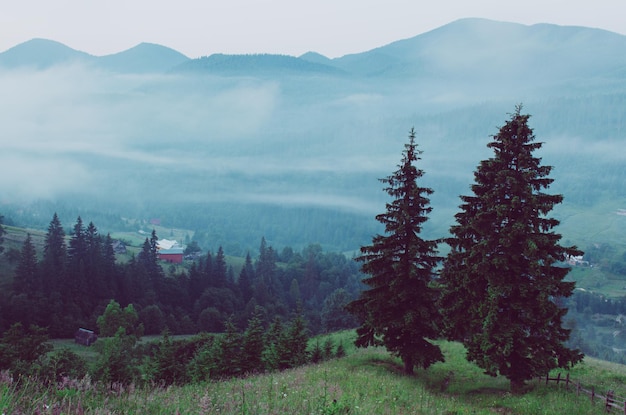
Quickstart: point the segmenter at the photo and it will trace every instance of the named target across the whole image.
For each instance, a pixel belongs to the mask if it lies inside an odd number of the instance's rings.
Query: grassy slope
[[[597,402],[594,407],[588,398],[552,384],[546,386],[544,382],[531,381],[528,394],[516,396],[509,393],[507,379],[487,377],[476,366],[465,361],[463,347],[456,343],[441,342],[447,362],[435,364],[427,371],[420,370],[415,378],[402,375],[400,362],[380,348],[354,350],[351,343],[355,332],[335,333],[335,344],[341,339],[348,352],[347,357],[278,373],[253,376],[249,378],[165,388],[128,389],[114,393],[97,392],[87,381],[82,384],[84,391],[77,387],[73,389],[39,391],[15,390],[0,382],[0,413],[10,414],[18,407],[32,413],[38,406],[49,405],[49,414],[55,406],[65,413],[105,414],[112,413],[137,414],[404,414],[552,414],[556,413],[579,414],[601,413],[603,406]],[[600,393],[613,388],[619,396],[625,396],[626,367],[590,359],[572,370],[571,377],[588,385],[594,385]]]

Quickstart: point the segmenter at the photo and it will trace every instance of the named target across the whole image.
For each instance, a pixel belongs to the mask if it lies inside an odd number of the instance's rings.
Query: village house
[[[159,259],[167,262],[179,264],[183,262],[184,247],[177,242],[171,240],[164,239],[157,241],[157,254]]]

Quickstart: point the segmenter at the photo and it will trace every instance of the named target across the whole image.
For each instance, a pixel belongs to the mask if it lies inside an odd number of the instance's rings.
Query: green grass
[[[509,383],[505,378],[485,376],[480,369],[465,360],[465,350],[459,343],[441,342],[446,359],[446,363],[437,363],[427,370],[419,370],[416,376],[409,377],[402,374],[402,363],[381,348],[353,349],[354,331],[332,334],[335,345],[341,341],[348,352],[347,357],[278,373],[263,374],[246,378],[170,387],[117,388],[113,391],[105,391],[97,387],[87,379],[68,384],[66,388],[53,387],[45,388],[30,380],[22,389],[0,378],[0,412],[7,415],[16,413],[67,414],[332,414],[552,414],[560,413],[575,414],[601,413],[604,409],[599,402],[592,406],[589,398],[552,383],[545,385],[545,381],[535,380],[529,382],[528,392],[522,395],[514,395],[509,392]],[[613,388],[619,396],[625,396],[626,366],[619,365],[588,358],[570,372],[572,379],[579,380],[588,386],[594,385],[600,394]]]

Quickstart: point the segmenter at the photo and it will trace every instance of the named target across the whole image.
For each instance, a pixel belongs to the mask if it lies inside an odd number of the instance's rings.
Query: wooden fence
[[[626,415],[626,397],[617,396],[612,390],[608,390],[605,396],[597,392],[593,386],[589,387],[583,385],[578,381],[571,380],[570,378],[569,372],[564,379],[559,372],[556,378],[551,378],[547,374],[545,378],[546,386],[550,381],[554,381],[558,385],[561,383],[565,384],[565,389],[575,391],[579,396],[582,392],[590,397],[592,404],[601,403],[604,405],[606,412],[612,412],[614,409]]]

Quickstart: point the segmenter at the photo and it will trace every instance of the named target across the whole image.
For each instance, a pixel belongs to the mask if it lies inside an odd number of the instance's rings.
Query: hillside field
[[[347,357],[277,373],[270,373],[242,378],[163,388],[158,386],[118,388],[113,391],[104,391],[85,379],[63,388],[56,387],[42,388],[31,382],[20,389],[0,377],[0,413],[81,414],[319,414],[550,414],[599,414],[605,410],[602,402],[591,403],[589,396],[577,395],[572,385],[568,391],[564,386],[539,380],[530,381],[524,395],[512,395],[508,389],[509,383],[505,378],[485,376],[478,367],[465,361],[463,348],[459,343],[441,342],[447,362],[434,364],[428,371],[419,370],[416,376],[408,377],[403,374],[401,362],[390,356],[383,348],[353,349],[354,330],[332,334],[336,345],[340,340],[347,350]],[[626,366],[586,358],[583,362],[571,370],[570,377],[588,387],[594,386],[598,394],[605,394],[610,388],[619,396],[626,396]]]

